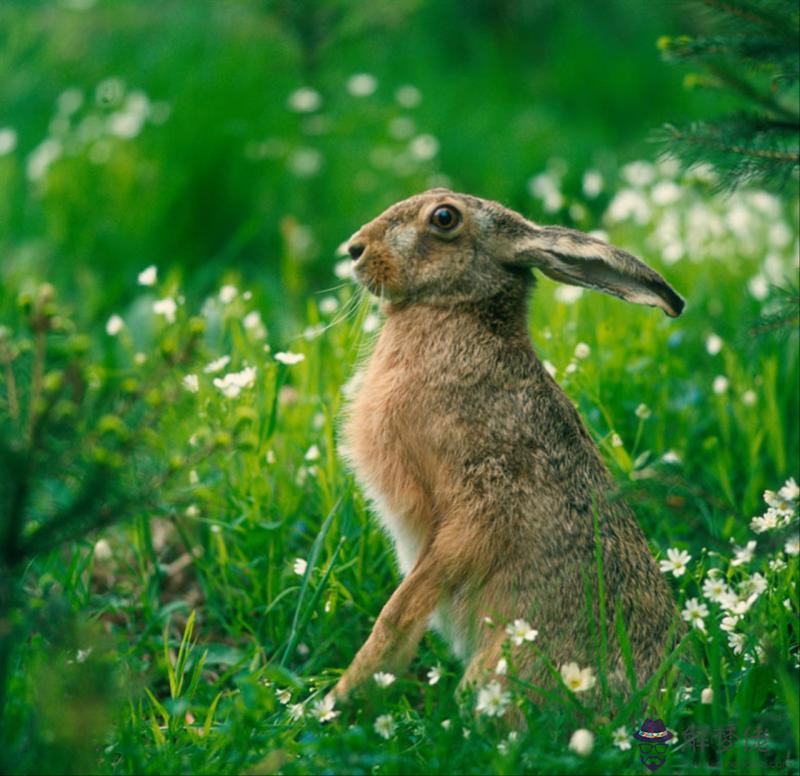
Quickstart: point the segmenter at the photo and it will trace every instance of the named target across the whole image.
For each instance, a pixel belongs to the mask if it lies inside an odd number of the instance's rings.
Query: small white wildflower
[[[242,371],[233,373],[226,374],[223,378],[215,378],[213,381],[214,386],[220,390],[226,398],[237,398],[243,389],[251,388],[255,382],[256,371],[254,367],[245,367]]]
[[[478,693],[476,708],[477,711],[488,716],[502,716],[511,698],[510,694],[504,690],[501,684],[497,681],[493,681],[480,689]]]
[[[115,336],[121,332],[124,327],[124,320],[118,315],[114,313],[108,320],[106,324],[106,331],[109,336]]]
[[[723,340],[716,334],[713,333],[708,336],[705,343],[706,349],[709,355],[717,355],[722,350],[723,344]]]
[[[729,382],[728,378],[722,375],[719,375],[714,378],[712,385],[713,392],[718,395],[722,395],[728,390],[729,386]]]
[[[585,196],[589,198],[595,198],[602,192],[604,183],[602,174],[598,170],[590,169],[585,172],[582,179],[582,189]]]
[[[782,513],[771,506],[762,516],[753,517],[750,523],[750,528],[757,533],[762,533],[776,528],[782,525]]]
[[[651,196],[652,200],[655,205],[662,207],[673,204],[679,200],[682,194],[682,190],[678,185],[671,181],[661,181],[652,187]]]
[[[388,687],[395,682],[396,678],[394,674],[387,672],[378,672],[373,674],[373,679],[378,687],[384,688]]]
[[[758,597],[767,589],[768,584],[764,576],[760,572],[756,572],[751,575],[740,582],[738,586],[739,594],[740,598],[748,599],[752,596]]]
[[[92,647],[85,649],[78,649],[76,656],[76,662],[80,663],[84,663],[92,652]]]
[[[331,315],[338,309],[339,305],[338,301],[335,297],[327,296],[320,300],[319,307],[320,312],[326,315]]]
[[[594,743],[594,734],[590,731],[586,729],[578,729],[571,736],[569,744],[569,749],[582,757],[587,757],[593,751]]]
[[[199,390],[199,380],[198,375],[194,374],[188,374],[183,377],[182,382],[183,385],[186,390],[192,393],[197,393]]]
[[[318,109],[321,105],[322,99],[319,93],[313,89],[306,87],[301,87],[290,94],[287,103],[290,110],[300,113],[309,113]]]
[[[779,572],[785,569],[788,566],[781,556],[779,556],[769,561],[769,567],[771,571],[775,572]]]
[[[16,148],[17,142],[17,132],[12,128],[8,127],[0,128],[0,156],[6,155],[12,152]]]
[[[738,546],[734,548],[734,558],[731,562],[731,566],[738,566],[748,563],[752,560],[753,554],[757,544],[756,540],[751,540],[743,547]]]
[[[421,92],[414,85],[403,85],[396,90],[395,95],[395,99],[400,106],[406,108],[414,108],[421,102],[422,96]]]
[[[216,359],[205,366],[203,370],[205,374],[211,374],[216,373],[225,368],[230,361],[230,356],[225,355]]]
[[[304,457],[306,461],[315,461],[320,459],[320,451],[317,445],[313,444],[306,452]]]
[[[752,390],[748,389],[742,395],[742,401],[745,406],[752,406],[756,403],[757,399],[756,393]]]
[[[100,561],[104,561],[109,560],[112,556],[112,551],[109,542],[105,539],[100,539],[95,543],[93,552],[94,558]]]
[[[761,301],[765,300],[768,296],[770,287],[769,282],[765,275],[759,273],[748,281],[747,286],[750,293],[756,300]]]
[[[186,508],[185,513],[186,517],[191,519],[195,518],[199,516],[200,512],[199,508],[195,504],[191,504]]]
[[[155,314],[163,315],[168,323],[173,323],[176,317],[177,305],[174,299],[169,297],[156,301],[153,305],[153,310]]]
[[[359,73],[350,77],[347,82],[347,90],[352,96],[359,97],[367,97],[374,93],[377,88],[377,80],[373,75],[365,73]]]
[[[238,291],[236,287],[232,285],[227,284],[222,286],[220,290],[219,295],[220,300],[223,304],[227,304],[233,301],[237,295]]]
[[[615,432],[616,433],[612,433],[611,439],[611,443],[612,447],[618,448],[623,446],[623,441],[619,435]]]
[[[291,700],[291,691],[288,689],[285,689],[277,691],[276,695],[279,701],[283,705],[287,705]]]
[[[705,687],[701,692],[701,704],[708,705],[713,704],[713,689],[710,687]]]
[[[409,144],[409,151],[412,157],[420,161],[428,161],[432,159],[437,155],[440,145],[436,137],[430,134],[421,134],[411,140]]]
[[[649,419],[652,415],[652,412],[648,406],[644,403],[640,403],[637,407],[635,411],[635,415],[639,418],[643,420]]]
[[[612,732],[612,741],[614,746],[618,747],[621,751],[625,751],[631,749],[631,743],[630,736],[627,730],[623,725]]]
[[[441,722],[441,727],[445,730],[449,730],[452,724],[450,719],[446,719]]]
[[[571,360],[568,364],[565,369],[565,374],[572,374],[576,372],[578,368],[577,363]]]
[[[702,588],[704,597],[716,603],[721,603],[725,596],[730,593],[730,589],[723,579],[715,577],[707,577]]]
[[[800,500],[800,487],[794,478],[789,478],[779,490],[778,495],[785,500],[791,502]]]
[[[663,454],[661,459],[664,463],[673,464],[677,465],[681,463],[681,459],[678,453],[674,450],[670,450]]]
[[[348,258],[338,262],[334,266],[334,273],[336,277],[342,280],[352,279],[353,275],[353,271],[352,267],[353,263],[351,259]],[[347,243],[342,244],[346,247]]]
[[[244,328],[259,337],[263,337],[266,332],[265,332],[262,319],[259,311],[252,311],[245,316],[243,320],[243,324]]]
[[[726,615],[722,620],[720,626],[721,629],[727,632],[733,632],[741,617],[734,615]]]
[[[744,634],[731,632],[728,635],[728,640],[729,646],[735,654],[741,654],[744,648],[745,636]]]
[[[686,601],[685,607],[681,614],[684,620],[689,623],[694,627],[705,632],[705,624],[704,619],[709,613],[707,606],[695,598],[692,598]]]
[[[534,629],[523,619],[516,619],[506,627],[505,633],[511,638],[512,643],[518,646],[525,641],[534,641],[538,635],[538,631]]]
[[[554,293],[555,299],[562,304],[571,305],[583,296],[583,288],[578,286],[562,285],[557,287]]]
[[[296,704],[292,704],[287,707],[288,712],[291,720],[296,722],[300,720],[304,717],[305,713],[305,707],[301,702]]]
[[[495,673],[498,675],[506,675],[508,668],[508,661],[504,658],[500,658],[495,669]]]
[[[593,670],[589,667],[581,669],[576,662],[571,662],[560,666],[560,672],[562,679],[566,685],[571,691],[576,693],[588,691],[595,685],[596,681]]]
[[[292,365],[300,363],[305,359],[305,355],[301,353],[283,352],[277,352],[274,357],[277,361],[286,365]]]
[[[796,556],[800,553],[800,534],[787,540],[784,547],[784,550],[787,555]]]
[[[296,575],[301,576],[305,575],[307,568],[307,561],[302,558],[296,558],[293,563],[293,571]]]
[[[438,665],[431,668],[427,673],[428,684],[432,686],[436,684],[440,681],[442,674],[442,667]]]
[[[145,363],[147,359],[147,355],[142,352],[137,352],[134,357],[134,363],[137,365],[141,365]]]
[[[341,713],[334,709],[335,704],[335,700],[332,695],[328,695],[322,700],[314,702],[310,713],[320,722],[324,723],[333,719]]]
[[[673,576],[678,577],[682,576],[685,572],[688,564],[692,556],[686,551],[675,548],[670,548],[667,550],[668,560],[660,560],[660,570],[664,573],[672,572]]]
[[[138,274],[138,284],[144,286],[154,286],[157,281],[157,268],[155,265],[151,265]]]
[[[542,364],[547,373],[554,379],[556,375],[556,369],[554,365],[548,360],[542,360]]]
[[[370,333],[374,331],[378,328],[380,324],[380,320],[379,316],[373,313],[369,313],[365,318],[362,325],[362,330],[366,333]]]
[[[575,357],[580,359],[584,359],[588,357],[591,353],[591,349],[589,345],[583,342],[580,342],[576,345],[574,353]]]
[[[391,714],[380,715],[375,721],[374,730],[378,735],[387,740],[393,736],[396,730],[396,722]]]

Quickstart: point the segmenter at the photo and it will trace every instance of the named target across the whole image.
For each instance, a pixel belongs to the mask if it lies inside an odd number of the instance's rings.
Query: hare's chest
[[[404,385],[389,374],[376,376],[368,370],[362,377],[348,408],[343,429],[344,455],[352,467],[358,482],[385,530],[393,540],[400,568],[404,576],[411,570],[430,535],[432,518],[429,490],[420,451],[420,431]]]

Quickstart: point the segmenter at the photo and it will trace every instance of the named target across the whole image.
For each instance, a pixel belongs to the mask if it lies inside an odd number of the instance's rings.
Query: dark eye
[[[461,217],[457,209],[451,206],[440,206],[433,211],[430,220],[431,224],[442,230],[452,230],[460,223]]]

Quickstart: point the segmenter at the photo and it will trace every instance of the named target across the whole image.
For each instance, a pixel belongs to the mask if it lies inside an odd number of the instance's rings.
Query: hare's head
[[[630,254],[578,231],[556,226],[539,226],[497,203],[438,188],[397,203],[353,234],[348,246],[356,279],[375,294],[399,302],[425,301],[439,305],[484,299],[525,287],[530,283],[529,268],[536,268],[557,281],[594,288],[633,302],[659,307],[672,317],[679,315],[685,302],[660,275]]]

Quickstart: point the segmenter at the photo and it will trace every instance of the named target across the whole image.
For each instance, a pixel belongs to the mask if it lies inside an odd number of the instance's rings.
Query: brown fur
[[[658,666],[676,631],[676,607],[629,507],[611,497],[612,479],[572,403],[542,366],[531,345],[527,325],[527,300],[533,280],[528,267],[536,266],[554,276],[678,313],[683,302],[659,275],[628,254],[570,229],[540,227],[495,203],[438,189],[399,203],[360,230],[350,241],[364,250],[353,266],[359,281],[387,298],[385,324],[345,418],[342,449],[396,544],[404,579],[382,611],[370,636],[333,691],[342,699],[379,670],[403,670],[431,618],[467,664],[465,681],[478,681],[500,658],[504,623],[522,617],[540,632],[536,645],[557,666],[570,661],[597,668],[596,621],[604,616],[609,636],[608,673],[622,685],[625,671],[614,633],[615,607],[620,606],[632,646],[638,682],[644,682]],[[535,651],[524,645],[513,653],[519,675],[535,684],[547,684],[548,676]],[[607,609],[599,614],[593,511],[599,518]],[[462,223],[449,232],[431,226],[431,213],[444,203],[459,211]],[[494,630],[483,622],[486,615],[499,624]],[[586,611],[587,584],[594,608]]]

